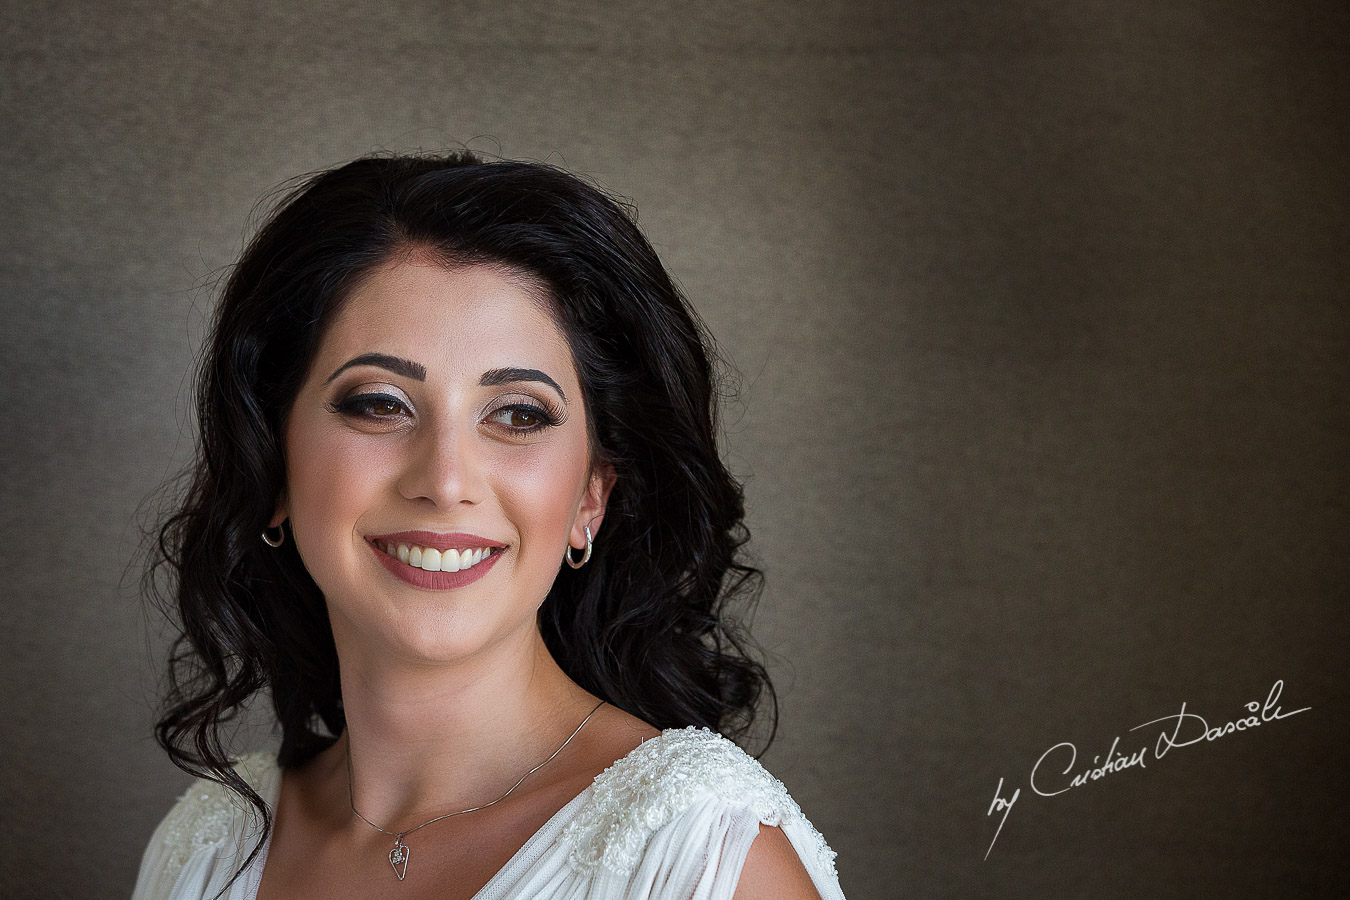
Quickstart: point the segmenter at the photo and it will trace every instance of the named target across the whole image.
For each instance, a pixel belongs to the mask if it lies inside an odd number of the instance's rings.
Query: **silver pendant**
[[[396,836],[395,844],[389,854],[389,861],[397,877],[401,881],[405,879],[407,865],[410,855],[410,849],[402,841],[402,833]]]

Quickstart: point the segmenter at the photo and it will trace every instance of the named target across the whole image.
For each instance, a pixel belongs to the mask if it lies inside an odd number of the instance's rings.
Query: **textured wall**
[[[164,635],[135,592],[136,508],[190,453],[187,378],[219,272],[239,251],[254,202],[282,179],[372,150],[456,145],[561,163],[636,201],[644,227],[745,378],[727,418],[729,461],[747,483],[755,546],[772,585],[755,621],[784,698],[781,737],[765,760],[835,846],[850,897],[1329,896],[1348,892],[1345,755],[1350,582],[1350,331],[1347,187],[1350,20],[1342,3],[1084,2],[501,2],[269,3],[118,0],[7,5],[0,76],[0,353],[0,574],[6,617],[0,640],[0,894],[13,898],[119,896],[129,891],[143,842],[184,783],[148,738]],[[1119,754],[1151,747],[1166,723],[1130,728],[1186,709],[1222,726],[1281,679],[1287,720],[1183,748],[1053,797],[1033,795],[1028,778],[1038,756],[1062,741],[1078,747],[1077,773],[1120,738]],[[1001,778],[1004,799],[1021,790],[986,861],[1002,813],[988,814]],[[1064,769],[1063,747],[1040,772]]]

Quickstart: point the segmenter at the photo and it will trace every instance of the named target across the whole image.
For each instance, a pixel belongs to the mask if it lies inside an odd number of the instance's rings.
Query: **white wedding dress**
[[[831,849],[778,780],[734,743],[705,728],[668,729],[615,762],[535,833],[477,894],[473,900],[582,900],[730,900],[744,862],[761,823],[780,827],[798,854],[822,900],[843,900]],[[256,829],[241,800],[217,783],[199,779],[180,799],[156,830],[143,856],[133,900],[199,900],[216,896],[257,842]],[[267,754],[253,754],[240,761],[236,769],[275,810],[282,772]],[[224,900],[254,900],[267,855],[266,845],[224,896]]]

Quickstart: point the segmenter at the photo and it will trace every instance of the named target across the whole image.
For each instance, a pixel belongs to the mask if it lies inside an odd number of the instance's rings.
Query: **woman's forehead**
[[[408,259],[382,266],[363,279],[348,296],[320,342],[319,357],[324,364],[338,364],[355,355],[372,351],[397,355],[421,363],[430,373],[455,374],[455,369],[474,378],[487,369],[514,366],[557,370],[552,377],[576,381],[575,371],[566,337],[558,326],[538,285],[525,277],[500,267],[479,265],[450,268],[436,262]]]

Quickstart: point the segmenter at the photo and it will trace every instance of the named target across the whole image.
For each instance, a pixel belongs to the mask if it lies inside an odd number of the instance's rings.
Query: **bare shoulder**
[[[744,863],[733,900],[819,900],[819,896],[794,847],[780,828],[761,824],[758,835],[753,842]]]
[[[555,782],[565,783],[560,796],[573,796],[587,786],[595,777],[646,741],[660,735],[660,731],[642,720],[608,703],[597,709],[569,748],[566,758],[560,760],[544,783]]]
[[[597,710],[593,718],[587,725],[587,743],[593,760],[597,763],[602,762],[601,769],[623,757],[646,741],[662,734],[659,730],[641,719],[607,703]]]

